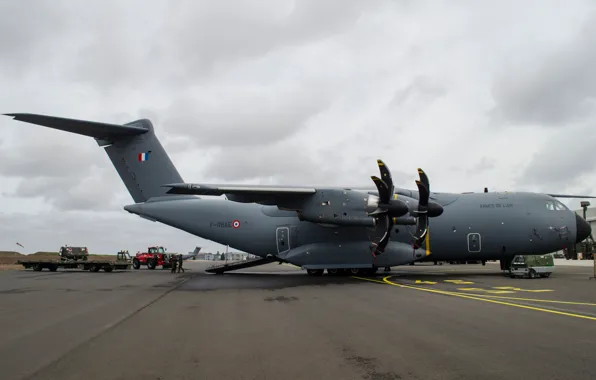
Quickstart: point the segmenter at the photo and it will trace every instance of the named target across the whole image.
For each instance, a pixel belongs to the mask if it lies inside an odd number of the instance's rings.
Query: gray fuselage
[[[444,207],[444,214],[431,220],[427,240],[421,248],[414,252],[409,243],[414,226],[396,225],[385,253],[374,258],[369,247],[373,237],[382,234],[381,227],[339,226],[326,226],[298,219],[296,212],[279,210],[276,206],[265,206],[253,203],[240,203],[227,200],[205,198],[160,200],[126,206],[128,211],[186,231],[197,236],[263,257],[272,255],[291,263],[308,268],[344,267],[349,268],[359,267],[403,265],[420,259],[443,260],[497,260],[517,254],[545,254],[566,248],[586,238],[587,223],[557,200],[547,195],[535,193],[477,193],[467,194],[433,193],[434,198]]]

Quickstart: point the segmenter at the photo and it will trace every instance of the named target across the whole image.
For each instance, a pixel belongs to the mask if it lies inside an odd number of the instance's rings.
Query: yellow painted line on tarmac
[[[416,280],[416,284],[429,284],[433,285],[437,283],[438,282],[428,281]]]
[[[550,303],[563,304],[583,306],[596,306],[596,303],[590,303],[570,301],[550,300],[530,298],[526,298],[506,296],[499,296],[484,294],[479,294],[475,296],[484,297],[504,299],[531,302],[539,302]]]
[[[536,293],[545,292],[552,292],[555,290],[545,289],[523,289],[515,287],[507,286],[503,287],[492,287],[495,289],[508,290],[526,292],[532,292]]]
[[[458,290],[465,291],[480,292],[496,294],[508,294],[515,293],[515,291],[511,290],[496,290],[481,288],[458,288]]]
[[[385,276],[382,281],[359,277],[354,277],[354,278],[367,281],[391,285],[394,286],[439,294],[447,295],[475,300],[519,308],[566,316],[571,317],[596,321],[596,317],[588,316],[575,313],[571,313],[525,305],[490,299],[486,299],[489,297],[493,298],[497,296],[479,295],[472,295],[440,290],[413,286],[409,285],[399,284],[388,280],[393,276]]]
[[[443,282],[447,282],[455,284],[472,284],[474,283],[470,281],[458,280],[446,280]]]

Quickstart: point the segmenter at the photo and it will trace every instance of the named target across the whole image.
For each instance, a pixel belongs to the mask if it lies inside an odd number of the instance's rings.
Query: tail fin
[[[92,137],[97,141],[98,145],[104,148],[130,194],[136,203],[141,203],[155,197],[165,196],[168,188],[161,186],[170,183],[180,183],[184,182],[159,141],[155,135],[152,123],[146,119],[137,120],[123,125],[111,124],[41,115],[21,113],[5,114],[11,116],[16,120],[44,126],[69,132]]]

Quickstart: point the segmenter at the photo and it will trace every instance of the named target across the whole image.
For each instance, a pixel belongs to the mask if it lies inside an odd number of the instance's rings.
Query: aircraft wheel
[[[324,272],[324,270],[322,269],[307,269],[307,271],[308,275],[315,276],[319,276],[323,274]]]

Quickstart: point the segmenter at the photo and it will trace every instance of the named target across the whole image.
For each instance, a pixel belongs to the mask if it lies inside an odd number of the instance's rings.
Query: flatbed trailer
[[[77,269],[88,270],[92,272],[96,272],[103,270],[106,272],[112,272],[114,269],[119,270],[129,270],[132,263],[129,255],[119,252],[115,260],[110,259],[100,260],[88,260],[84,261],[76,260],[21,260],[17,261],[17,264],[23,265],[25,269],[32,269],[35,271],[40,271],[44,269],[47,269],[53,272],[57,271],[58,268],[67,269]]]

